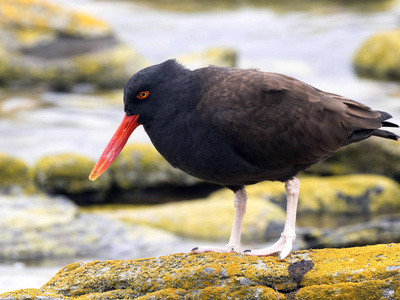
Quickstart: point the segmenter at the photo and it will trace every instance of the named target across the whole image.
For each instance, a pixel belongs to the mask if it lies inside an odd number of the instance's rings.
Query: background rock
[[[0,195],[0,261],[36,261],[52,259],[68,260],[68,258],[87,257],[138,257],[137,252],[152,253],[155,247],[160,248],[181,242],[178,238],[167,232],[144,226],[128,226],[114,220],[97,215],[85,213],[80,213],[78,208],[74,203],[63,197],[48,197],[43,195],[21,196],[10,196]]]
[[[313,228],[303,228],[298,231],[298,235],[304,239],[304,248],[329,248],[352,247],[356,246],[380,244],[381,243],[400,242],[400,215],[392,215],[378,218],[372,221],[359,223],[354,225],[341,226],[337,228],[329,229],[322,229],[317,227]]]
[[[221,48],[213,48],[205,50],[180,56],[176,59],[187,68],[194,69],[210,66],[208,65],[213,65],[229,67],[237,67],[237,54],[235,50],[227,48]]]
[[[13,157],[3,153],[0,153],[0,193],[6,193],[15,188],[21,189],[25,188],[32,188],[32,179],[30,169],[22,160]]]
[[[133,145],[127,145],[110,167],[112,171],[115,183],[120,189],[141,189],[149,187],[159,187],[165,185],[172,185],[181,186],[194,185],[200,181],[180,170],[173,167],[157,152],[153,146],[146,144],[135,144]]]
[[[38,161],[34,167],[34,180],[39,189],[48,193],[55,194],[63,194],[73,196],[78,203],[87,203],[101,201],[104,199],[106,191],[110,190],[111,182],[110,174],[107,173],[98,180],[93,182],[88,180],[88,176],[96,162],[77,154],[64,153],[66,154],[49,155],[42,158]],[[85,198],[90,198],[91,200],[85,200]]]
[[[157,228],[161,228],[182,237],[212,241],[227,242],[230,234],[234,214],[233,199],[234,194],[228,190],[223,190],[214,193],[205,199],[163,204],[153,206],[130,208],[126,206],[108,209],[100,207],[90,211],[111,217],[129,224],[138,224],[151,226]],[[249,194],[249,202],[243,224],[242,233],[242,239],[247,242],[262,242],[265,238],[265,231],[268,225],[272,222],[276,222],[283,225],[285,218],[285,212],[277,206],[255,194]]]
[[[137,71],[148,65],[148,62],[131,48],[118,42],[108,25],[104,22],[87,14],[71,11],[49,2],[45,1],[4,0],[0,8],[0,85],[19,85],[23,86],[41,83],[46,85],[55,90],[71,90],[76,83],[89,83],[99,88],[122,88],[130,76]]]
[[[360,75],[379,79],[400,81],[400,29],[382,32],[375,35],[368,39],[359,49],[354,58],[354,65],[356,72]]]
[[[363,174],[367,173],[372,174],[378,174],[390,177],[400,182],[400,148],[397,142],[395,141],[384,140],[372,137],[370,139],[344,147],[328,159],[320,162],[313,166],[308,172],[309,174],[324,175],[322,176],[333,175],[356,174]]]

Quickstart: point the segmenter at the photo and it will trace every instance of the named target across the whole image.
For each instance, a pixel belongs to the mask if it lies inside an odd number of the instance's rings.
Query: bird
[[[256,250],[244,250],[243,254],[251,256],[279,255],[278,259],[283,260],[291,253],[296,236],[295,224],[300,185],[297,174],[308,169],[314,164],[331,156],[342,147],[374,136],[398,141],[399,135],[379,128],[399,126],[386,120],[392,117],[389,113],[372,109],[363,104],[339,95],[322,91],[306,83],[286,75],[262,71],[254,68],[246,69],[230,67],[211,66],[190,70],[172,58],[159,64],[150,66],[139,71],[127,81],[123,96],[125,114],[121,123],[91,172],[89,179],[94,181],[107,169],[122,150],[132,132],[141,124],[155,148],[171,165],[199,179],[221,185],[233,191],[235,212],[231,234],[228,244],[222,247],[198,246],[192,249],[191,253],[219,252],[224,253],[241,253],[241,231],[247,203],[246,186],[265,181],[279,181],[285,184],[287,199],[286,219],[283,231],[278,241],[271,246]]]

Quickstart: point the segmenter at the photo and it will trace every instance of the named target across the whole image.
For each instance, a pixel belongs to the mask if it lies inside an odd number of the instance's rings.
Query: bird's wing
[[[217,133],[228,142],[242,158],[255,165],[266,167],[271,167],[287,164],[309,165],[327,157],[338,150],[345,142],[349,135],[357,129],[372,129],[380,127],[381,122],[377,119],[380,115],[378,111],[373,111],[361,104],[337,95],[326,93],[295,79],[280,74],[259,72],[255,70],[244,70],[232,69],[228,75],[222,76],[217,72],[208,75],[206,80],[211,82],[206,86],[213,86],[205,92],[197,107]]]

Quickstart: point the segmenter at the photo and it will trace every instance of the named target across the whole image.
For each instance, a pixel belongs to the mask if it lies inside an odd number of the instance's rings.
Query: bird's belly
[[[236,153],[230,147],[216,146],[214,143],[213,147],[192,147],[192,145],[187,147],[175,147],[166,149],[154,142],[155,147],[166,160],[173,166],[193,176],[203,180],[223,185],[238,186],[242,186],[268,180],[275,181],[285,181],[296,175],[299,171],[297,166],[291,165],[284,165],[268,168],[259,167],[248,162]]]

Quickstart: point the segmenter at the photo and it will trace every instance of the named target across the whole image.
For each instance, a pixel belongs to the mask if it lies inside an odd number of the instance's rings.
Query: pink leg
[[[225,247],[214,247],[208,246],[196,247],[191,251],[194,253],[217,252],[224,253],[239,253],[241,252],[240,248],[241,242],[240,243],[241,237],[241,233],[243,218],[246,210],[247,196],[246,192],[245,192],[244,188],[239,190],[235,194],[234,200],[235,214],[230,239],[228,243]]]
[[[285,182],[285,187],[287,195],[287,205],[286,220],[285,224],[284,229],[279,240],[274,244],[270,247],[258,250],[247,250],[244,252],[246,255],[259,256],[266,256],[271,255],[276,253],[280,253],[279,260],[285,259],[290,253],[294,242],[296,237],[295,230],[296,215],[300,184],[298,178],[294,178]]]

